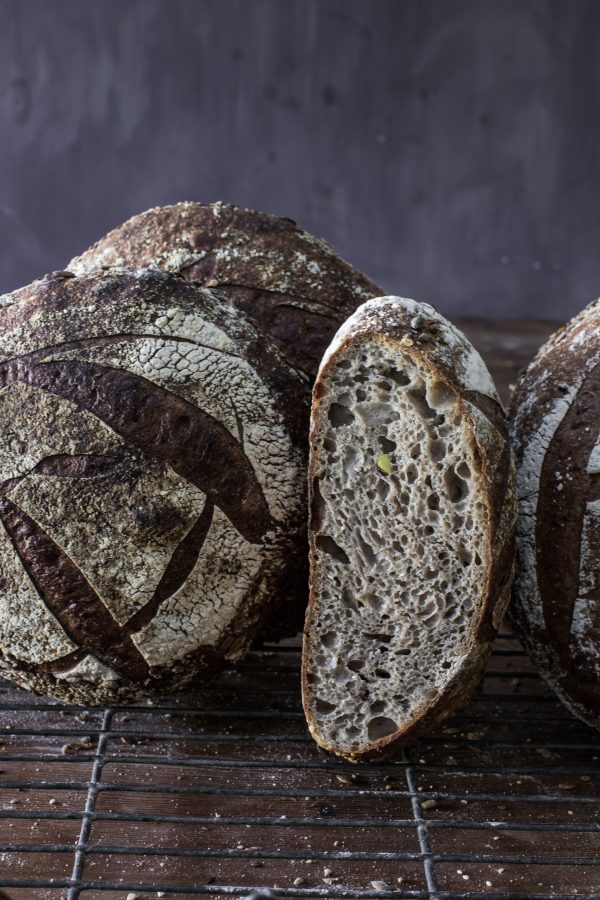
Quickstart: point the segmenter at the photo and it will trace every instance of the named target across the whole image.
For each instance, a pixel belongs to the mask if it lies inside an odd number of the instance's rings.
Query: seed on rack
[[[131,892],[127,894],[127,900],[138,900],[139,896],[137,893],[135,893]]]
[[[586,782],[590,781],[590,776],[584,775],[580,776],[580,778],[581,781]]]
[[[389,891],[392,890],[392,886],[383,881],[377,880],[371,880],[371,884],[374,889],[379,892]]]
[[[49,803],[51,806],[59,805],[59,801],[54,798],[50,798]]]
[[[324,868],[324,869],[323,873],[325,877],[331,877],[333,874],[333,870],[329,868]]]
[[[350,776],[343,774],[339,774],[335,777],[340,783],[348,785],[352,784],[355,780],[355,776]]]
[[[433,799],[430,799],[423,801],[421,805],[423,810],[433,809],[437,807],[437,801]]]
[[[302,877],[298,877],[294,879],[293,884],[295,886],[299,886],[305,883],[305,878],[304,880]]]

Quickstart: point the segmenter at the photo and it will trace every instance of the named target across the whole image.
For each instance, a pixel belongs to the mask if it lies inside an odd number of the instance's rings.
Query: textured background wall
[[[390,291],[433,301],[446,313],[488,316],[563,318],[600,294],[600,2],[596,0],[0,0],[0,291],[14,288],[38,275],[63,266],[70,257],[126,217],[147,207],[186,198],[231,201],[291,217],[329,242]]]

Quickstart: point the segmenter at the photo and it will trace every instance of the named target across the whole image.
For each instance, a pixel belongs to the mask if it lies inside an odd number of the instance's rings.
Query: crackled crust
[[[513,624],[536,666],[567,707],[589,724],[600,729],[600,641],[597,589],[600,578],[598,559],[598,493],[599,453],[597,424],[600,414],[600,303],[594,302],[548,339],[519,379],[511,400],[510,433],[516,456],[519,511],[515,583],[510,611]]]
[[[0,671],[20,684],[78,703],[124,702],[153,692],[177,689],[215,670],[224,660],[238,658],[278,604],[288,601],[303,564],[305,385],[234,308],[209,291],[200,291],[172,275],[155,270],[113,271],[78,277],[59,272],[10,295],[0,303],[0,483]]]
[[[342,259],[324,242],[303,231],[290,220],[221,203],[206,204],[183,202],[171,206],[157,207],[135,216],[108,234],[67,266],[78,275],[106,266],[159,267],[205,287],[216,288],[234,305],[244,310],[260,331],[270,334],[289,363],[314,378],[322,354],[339,325],[364,301],[383,292],[372,282]]]
[[[303,701],[311,734],[323,748],[354,761],[374,759],[391,753],[441,722],[466,703],[480,682],[495,634],[505,612],[509,599],[514,552],[515,498],[514,469],[506,431],[504,412],[486,368],[465,337],[430,306],[401,298],[382,298],[365,303],[340,330],[325,355],[314,387],[311,420],[311,454],[309,464],[311,587],[304,637],[303,662]],[[452,392],[463,419],[468,423],[481,459],[478,489],[487,509],[481,532],[482,555],[486,564],[478,606],[478,613],[465,647],[461,666],[437,697],[425,704],[398,730],[357,751],[326,740],[321,732],[311,697],[311,659],[323,582],[323,572],[316,543],[318,528],[315,510],[315,479],[323,465],[318,455],[324,413],[323,402],[337,357],[346,352],[359,354],[363,342],[370,339],[400,351],[425,372],[431,373]]]

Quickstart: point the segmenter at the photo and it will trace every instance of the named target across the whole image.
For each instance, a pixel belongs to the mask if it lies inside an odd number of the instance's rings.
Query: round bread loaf
[[[510,428],[517,464],[519,514],[517,530],[517,560],[511,618],[517,632],[537,667],[564,703],[581,719],[600,729],[600,300],[588,307],[547,341],[520,377],[512,397]]]
[[[365,303],[342,327],[324,357],[313,391],[309,467],[311,584],[303,647],[303,702],[311,734],[322,747],[355,762],[387,754],[431,729],[468,701],[481,680],[493,640],[508,603],[513,564],[516,503],[513,466],[502,406],[484,362],[465,337],[430,305],[389,296]]]
[[[157,270],[114,271],[79,277],[59,272],[2,299],[0,313],[0,673],[23,685],[68,701],[97,704],[125,702],[152,692],[179,689],[242,653],[284,592],[287,597],[305,556],[305,385],[240,312],[210,291],[200,291],[177,277]]]
[[[293,221],[221,203],[206,204],[183,202],[174,205],[154,208],[135,216],[108,234],[92,247],[69,263],[68,269],[78,275],[106,266],[157,267],[182,275],[185,279],[206,287],[216,288],[234,305],[244,310],[261,332],[270,334],[290,364],[314,378],[322,355],[336,330],[358,305],[372,297],[383,293],[374,283],[343,260],[325,243],[298,228]]]

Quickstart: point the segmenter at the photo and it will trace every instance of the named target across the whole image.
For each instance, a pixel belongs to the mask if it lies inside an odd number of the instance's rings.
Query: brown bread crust
[[[514,463],[508,440],[506,416],[491,382],[485,392],[473,389],[474,380],[469,373],[469,345],[467,340],[430,306],[403,301],[417,307],[418,317],[412,308],[382,308],[381,299],[363,305],[340,331],[325,356],[314,386],[311,416],[311,451],[309,459],[309,502],[310,594],[304,634],[302,682],[304,708],[313,738],[325,749],[355,762],[377,760],[394,754],[444,721],[467,703],[481,682],[494,638],[508,606],[513,572],[516,499]],[[405,728],[378,740],[362,753],[349,753],[326,743],[319,734],[310,704],[310,672],[308,666],[308,648],[312,637],[320,586],[316,573],[316,540],[319,524],[315,519],[313,499],[320,462],[316,454],[316,435],[322,408],[323,386],[338,353],[351,346],[358,346],[367,338],[373,338],[407,354],[421,367],[429,370],[453,392],[462,415],[471,425],[481,464],[479,489],[487,508],[486,528],[482,538],[482,552],[488,563],[482,586],[478,618],[467,643],[463,665],[442,693],[421,708]]]
[[[106,266],[144,267],[155,266],[183,276],[187,280],[205,287],[216,288],[235,306],[243,310],[261,332],[270,334],[290,364],[314,378],[322,355],[339,325],[363,302],[384,293],[365,276],[343,260],[324,242],[301,230],[293,221],[223,203],[206,204],[184,202],[169,206],[154,208],[135,216],[108,234],[67,266],[78,275]]]
[[[247,320],[220,298],[159,270],[114,271],[71,279],[59,273],[2,299],[0,314],[0,567],[0,670],[20,684],[78,703],[124,702],[156,691],[180,688],[242,653],[279,604],[285,606],[304,559],[305,385]],[[10,614],[18,597],[25,633]]]
[[[519,512],[516,577],[510,613],[513,624],[536,666],[567,707],[590,725],[600,728],[600,584],[598,504],[600,497],[600,468],[597,463],[598,423],[600,416],[600,307],[595,302],[548,339],[519,379],[511,401],[511,435],[517,462]]]

